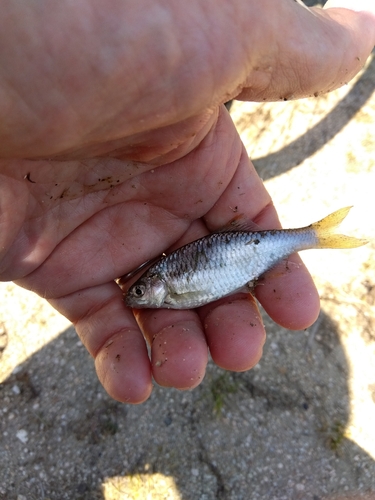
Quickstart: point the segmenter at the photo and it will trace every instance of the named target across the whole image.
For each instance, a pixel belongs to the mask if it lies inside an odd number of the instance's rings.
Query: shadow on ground
[[[151,498],[212,499],[319,499],[330,492],[375,491],[375,463],[364,451],[344,436],[349,414],[347,378],[348,366],[338,338],[335,323],[322,312],[317,323],[305,332],[289,332],[267,320],[268,338],[263,359],[256,370],[240,374],[226,373],[210,364],[204,383],[191,393],[156,388],[150,400],[141,406],[127,406],[113,401],[104,393],[96,379],[92,360],[77,341],[75,331],[71,328],[36,354],[0,386],[0,408],[6,409],[0,423],[0,499],[24,499],[93,499],[138,498],[142,482],[151,480],[158,473],[171,480],[177,490],[161,495],[160,490]],[[110,494],[101,484],[112,482],[118,495]]]

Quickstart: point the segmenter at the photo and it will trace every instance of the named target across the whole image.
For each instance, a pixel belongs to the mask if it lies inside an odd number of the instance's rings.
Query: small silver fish
[[[316,248],[354,248],[367,244],[366,240],[333,233],[348,213],[351,207],[347,207],[334,212],[323,219],[306,227],[297,229],[256,231],[227,229],[204,237],[188,244],[163,257],[149,268],[129,289],[125,297],[126,305],[135,308],[159,308],[188,309],[198,307],[241,290],[252,285],[260,276],[281,260],[293,253],[302,250]]]

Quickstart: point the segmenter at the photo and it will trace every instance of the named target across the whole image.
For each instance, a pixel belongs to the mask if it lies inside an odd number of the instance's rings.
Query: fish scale
[[[249,232],[235,232],[217,233],[187,245],[161,260],[151,268],[151,272],[163,276],[173,295],[181,296],[185,295],[185,308],[196,307],[204,303],[220,298],[240,289],[258,277],[278,262],[295,251],[316,243],[316,237],[310,232],[302,233],[291,229],[288,233],[278,232],[276,239],[274,231],[254,232],[250,236]]]
[[[125,298],[127,305],[136,308],[146,307],[184,309],[195,308],[228,295],[255,281],[278,262],[294,252],[311,248],[354,248],[367,243],[367,241],[347,236],[332,233],[349,212],[350,207],[346,207],[309,226],[303,228],[259,231],[233,230],[214,233],[181,247],[152,265],[128,291]]]

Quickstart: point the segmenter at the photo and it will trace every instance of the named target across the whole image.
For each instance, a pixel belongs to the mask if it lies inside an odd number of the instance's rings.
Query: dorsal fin
[[[257,224],[252,221],[248,219],[242,214],[234,217],[223,227],[215,232],[219,233],[233,231],[238,231],[257,232],[261,230],[261,229]]]

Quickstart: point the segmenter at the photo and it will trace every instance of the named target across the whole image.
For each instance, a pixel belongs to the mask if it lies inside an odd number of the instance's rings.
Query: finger
[[[299,256],[294,254],[271,270],[262,277],[255,289],[255,295],[269,316],[280,325],[291,330],[301,330],[309,327],[315,322],[319,314],[320,308],[320,299],[314,283],[311,276]]]
[[[158,384],[167,387],[174,387],[178,389],[190,389],[196,387],[203,380],[208,359],[208,352],[207,345],[200,321],[196,313],[188,310],[179,311],[169,310],[134,310],[135,317],[144,335],[147,339],[151,347],[151,360],[153,377]]]
[[[245,371],[253,367],[260,359],[262,355],[262,349],[266,338],[265,331],[260,313],[254,299],[251,294],[237,294],[229,298],[226,298],[203,307],[198,311],[201,318],[211,355],[215,363],[222,368],[233,371]]]
[[[116,400],[137,404],[145,401],[151,393],[152,388],[150,363],[145,342],[131,311],[126,308],[122,299],[122,293],[115,283],[107,284],[82,290],[65,297],[49,300],[53,306],[72,321],[82,342],[95,360],[95,365],[98,377],[108,394]]]
[[[319,298],[316,288],[310,275],[298,255],[293,255],[287,260],[290,264],[288,268],[280,266],[280,272],[271,271],[267,273],[256,288],[256,296],[270,316],[280,325],[294,329],[302,329],[311,325],[319,313]],[[233,215],[233,206],[239,214],[241,214],[253,221],[263,229],[276,229],[281,227],[276,211],[266,190],[244,150],[237,170],[231,182],[212,210],[207,215],[205,219],[209,228],[213,230],[223,226]]]
[[[285,100],[316,95],[330,91],[343,85],[356,75],[363,66],[375,43],[375,28],[374,7],[364,1],[359,3],[360,7],[352,10],[363,10],[359,12],[341,9],[305,9],[295,2],[279,2],[273,6],[273,15],[264,15],[260,21],[262,29],[248,38],[255,38],[252,45],[258,47],[257,55],[252,53],[250,45],[249,51],[252,55],[252,68],[245,82],[243,91],[239,94],[238,99],[259,101],[266,100]],[[335,1],[332,5],[351,8],[356,2],[356,0],[341,2]]]

